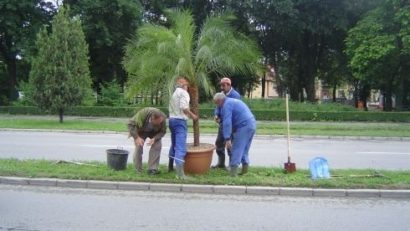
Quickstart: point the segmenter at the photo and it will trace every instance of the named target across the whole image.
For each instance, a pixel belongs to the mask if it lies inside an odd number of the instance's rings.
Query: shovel
[[[287,93],[286,94],[286,112],[287,130],[287,147],[288,151],[287,152],[288,155],[287,160],[289,160],[285,163],[284,164],[285,172],[287,173],[291,173],[296,171],[296,164],[291,162],[290,149],[290,131],[289,112],[289,102],[288,104],[289,99],[288,99],[289,97]]]

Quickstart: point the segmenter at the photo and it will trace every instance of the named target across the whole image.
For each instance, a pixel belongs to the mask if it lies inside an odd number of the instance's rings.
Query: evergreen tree
[[[53,19],[51,33],[49,33],[46,27],[41,30],[37,37],[36,46],[38,50],[37,54],[33,58],[29,82],[33,89],[31,96],[40,108],[59,113],[59,117],[61,124],[63,121],[63,116],[64,112],[68,107],[78,105],[91,90],[91,83],[88,60],[88,47],[81,26],[81,22],[75,18],[70,18],[67,9],[61,8],[58,13]]]

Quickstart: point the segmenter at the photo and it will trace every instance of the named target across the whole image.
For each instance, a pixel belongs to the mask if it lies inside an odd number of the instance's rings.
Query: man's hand
[[[155,143],[156,139],[155,138],[151,138],[147,144],[149,146],[150,146]]]
[[[220,118],[218,116],[214,116],[214,121],[219,124],[220,122]]]
[[[227,140],[225,143],[225,144],[226,149],[230,149],[229,150],[232,148],[232,144],[231,140]]]
[[[196,121],[197,119],[198,121],[198,116],[192,113],[191,116],[192,120]]]
[[[142,147],[144,144],[144,139],[143,139],[139,137],[138,136],[135,140],[135,144]]]

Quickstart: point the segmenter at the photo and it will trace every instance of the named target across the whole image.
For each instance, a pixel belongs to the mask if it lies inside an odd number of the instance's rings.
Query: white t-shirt
[[[188,93],[188,92],[183,89],[178,87],[174,92],[170,100],[169,107],[169,117],[172,118],[176,118],[181,119],[188,120],[188,116],[183,112],[184,109],[188,109],[189,107],[190,97]]]

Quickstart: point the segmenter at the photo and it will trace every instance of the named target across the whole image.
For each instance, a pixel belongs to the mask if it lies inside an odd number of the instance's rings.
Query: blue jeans
[[[185,163],[182,161],[184,161],[187,149],[186,147],[187,135],[187,121],[182,119],[170,118],[169,121],[169,128],[171,132],[171,145],[169,153],[169,156],[174,158],[175,162],[177,166],[181,166]]]
[[[232,155],[230,161],[230,167],[237,167],[241,164],[244,165],[244,164],[248,165],[249,163],[249,151],[256,129],[256,121],[254,120],[250,120],[245,126],[235,129],[237,130],[233,133],[232,150],[231,149]]]

